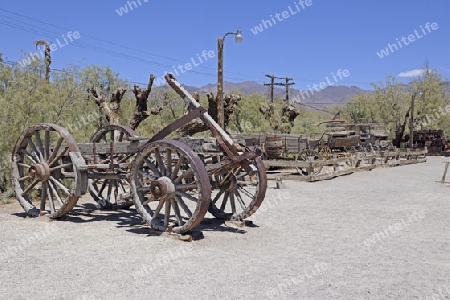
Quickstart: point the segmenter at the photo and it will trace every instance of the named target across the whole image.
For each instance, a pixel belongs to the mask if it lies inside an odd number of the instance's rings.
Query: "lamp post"
[[[415,98],[417,94],[421,95],[422,94],[420,90],[416,92],[415,91],[412,95],[411,104],[411,112],[409,128],[410,132],[409,144],[408,146],[411,150],[413,147],[413,135],[414,117],[414,106]]]
[[[237,28],[237,32],[230,32],[226,33],[222,38],[218,38],[218,73],[217,96],[217,111],[218,123],[223,129],[225,128],[224,117],[224,113],[223,90],[223,48],[225,37],[228,35],[235,35],[235,43],[241,43],[243,39],[242,32],[241,28]]]

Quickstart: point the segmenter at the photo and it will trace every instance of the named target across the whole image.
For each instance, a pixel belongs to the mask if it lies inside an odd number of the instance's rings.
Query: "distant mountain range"
[[[328,108],[343,104],[351,97],[358,94],[371,92],[355,86],[328,86],[323,89],[318,91],[314,90],[301,91],[297,89],[291,88],[289,91],[289,97],[292,102],[303,103],[316,108]],[[235,92],[240,91],[244,96],[248,96],[252,94],[261,94],[270,97],[270,88],[256,82],[248,81],[234,83],[232,82],[224,81],[224,89],[225,93]],[[201,94],[205,94],[210,92],[217,93],[217,84],[209,84],[202,87],[184,86],[191,93],[198,92]],[[285,89],[276,87],[274,89],[274,97],[285,97]]]
[[[372,91],[362,89],[356,86],[328,86],[319,91],[313,90],[300,91],[291,87],[289,97],[291,101],[304,104],[319,109],[326,109],[344,104],[350,97],[363,93],[371,93]],[[252,94],[261,94],[270,97],[269,87],[252,81],[247,81],[235,83],[226,81],[224,81],[224,89],[225,93],[235,92],[240,91],[244,96],[248,96]],[[191,93],[198,92],[201,94],[205,94],[210,92],[217,93],[217,84],[209,84],[202,87],[184,86]],[[275,87],[274,92],[274,97],[285,97],[285,89],[281,88]],[[450,81],[446,81],[446,87],[450,95]],[[411,89],[410,84],[404,86],[406,90]]]

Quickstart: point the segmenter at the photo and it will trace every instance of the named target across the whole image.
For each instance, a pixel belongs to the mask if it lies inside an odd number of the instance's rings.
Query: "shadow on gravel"
[[[150,229],[147,225],[145,225],[141,217],[133,207],[128,209],[104,210],[98,209],[95,204],[89,203],[75,205],[71,212],[56,220],[60,222],[85,223],[89,223],[105,221],[110,222],[120,228],[129,228],[125,231],[135,234],[153,236],[160,236],[168,233]],[[226,232],[240,234],[244,234],[247,232],[246,228],[255,228],[260,227],[250,222],[232,222],[220,220],[213,217],[205,217],[197,227],[195,227],[193,231],[185,233],[193,236],[194,240],[203,239],[201,232]],[[15,216],[24,219],[28,217],[25,212],[11,214]]]

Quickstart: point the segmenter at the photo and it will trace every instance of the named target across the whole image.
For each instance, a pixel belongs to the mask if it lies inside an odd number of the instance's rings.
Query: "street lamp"
[[[225,37],[228,35],[235,35],[235,43],[241,43],[243,39],[242,32],[241,28],[237,28],[237,32],[229,32],[225,34],[222,38],[218,38],[218,73],[217,96],[217,113],[218,123],[223,129],[225,128],[224,117],[224,112],[223,89],[223,48]]]
[[[417,94],[421,95],[422,93],[420,89],[412,94],[411,105],[411,112],[409,128],[410,132],[409,144],[408,146],[411,150],[413,147],[413,136],[414,118],[414,104],[415,98]]]

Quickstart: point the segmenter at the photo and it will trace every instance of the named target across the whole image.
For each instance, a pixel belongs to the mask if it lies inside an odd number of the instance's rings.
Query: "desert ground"
[[[93,201],[86,195],[71,213],[58,221],[50,221],[45,217],[34,219],[26,218],[19,204],[14,202],[0,206],[0,298],[5,299],[450,299],[450,184],[439,183],[445,166],[443,157],[429,157],[427,163],[389,168],[381,168],[314,183],[285,181],[286,189],[275,189],[275,181],[270,181],[265,201],[259,211],[251,218],[253,225],[242,227],[218,221],[208,214],[197,230],[203,232],[203,237],[191,242],[182,241],[167,234],[154,234],[145,227],[135,209],[106,212],[93,210]]]

